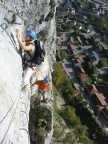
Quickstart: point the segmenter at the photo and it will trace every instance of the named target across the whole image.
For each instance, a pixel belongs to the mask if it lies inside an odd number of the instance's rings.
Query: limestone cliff
[[[22,72],[23,74],[22,65],[22,61],[17,49],[16,44],[13,38],[14,37],[15,38],[16,37],[15,32],[16,28],[20,28],[23,32],[27,29],[33,29],[40,33],[39,34],[40,40],[41,38],[44,43],[47,53],[50,64],[50,70],[52,66],[52,64],[55,60],[56,45],[55,44],[56,33],[55,20],[55,0],[0,0],[0,55],[1,53],[0,60],[0,68],[1,66],[0,75],[0,144],[29,144],[30,142],[28,128],[29,119],[30,101],[30,95],[29,91],[23,91],[21,90],[22,86]],[[47,144],[52,140],[48,141],[46,140]],[[16,22],[16,17],[18,17],[17,21]]]

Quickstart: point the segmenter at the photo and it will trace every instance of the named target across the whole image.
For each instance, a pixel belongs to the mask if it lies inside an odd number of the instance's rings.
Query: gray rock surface
[[[23,30],[32,28],[33,29],[40,33],[40,37],[44,42],[47,53],[49,57],[50,65],[50,69],[52,65],[52,64],[55,60],[56,45],[55,44],[56,33],[55,20],[55,5],[53,0],[0,0],[0,55],[1,53],[0,60],[0,68],[1,66],[0,75],[0,144],[29,144],[29,135],[28,128],[30,103],[30,92],[28,89],[21,91],[22,81],[22,63],[21,58],[17,52],[15,48],[15,45],[9,35],[12,33],[15,38],[15,29],[20,27],[20,29],[22,25],[16,24],[15,26],[13,23],[16,15],[20,17],[21,21],[21,23],[18,19],[18,23],[24,24]]]

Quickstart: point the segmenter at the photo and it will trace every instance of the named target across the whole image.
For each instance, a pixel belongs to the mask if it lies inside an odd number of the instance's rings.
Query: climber
[[[26,63],[28,66],[33,67],[37,65],[39,65],[44,61],[45,51],[43,45],[41,41],[37,40],[37,33],[33,31],[30,31],[32,30],[26,32],[25,37],[25,44],[22,42],[21,41],[18,36],[19,35],[19,31],[17,29],[16,31],[17,35],[16,36],[20,47],[24,50],[24,54],[23,59],[24,64]]]
[[[49,88],[48,80],[48,76],[45,76],[43,80],[39,80],[37,81],[33,84],[34,90],[37,89],[38,86],[38,89],[42,96],[43,97],[42,102],[47,102],[47,96]],[[35,94],[34,93],[34,95],[35,95]]]
[[[16,33],[17,40],[19,44],[20,47],[22,47],[20,48],[24,50],[23,60],[24,70],[24,85],[28,85],[30,82],[32,76],[34,72],[34,69],[44,61],[45,52],[43,47],[42,42],[38,41],[37,38],[37,33],[33,31],[27,31],[25,35],[25,43],[20,40],[19,37],[19,31],[17,28]],[[26,68],[25,66],[26,64]]]

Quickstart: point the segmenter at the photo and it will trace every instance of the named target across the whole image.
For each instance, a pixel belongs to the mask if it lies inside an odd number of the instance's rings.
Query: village
[[[84,103],[89,110],[91,111],[92,115],[96,117],[97,121],[101,124],[102,128],[106,131],[108,131],[108,91],[107,93],[108,85],[108,53],[107,32],[106,32],[96,25],[90,21],[91,19],[91,15],[95,16],[100,18],[100,17],[105,15],[105,19],[107,20],[107,15],[105,14],[108,11],[107,4],[103,2],[94,0],[96,1],[92,3],[91,0],[88,5],[89,7],[86,14],[83,11],[82,5],[80,5],[80,10],[77,10],[77,1],[69,2],[66,1],[67,6],[61,5],[57,11],[57,19],[56,17],[57,25],[57,59],[62,65],[63,69],[70,79],[74,84],[76,91],[75,95],[81,94],[84,98]],[[89,11],[91,7],[92,11]]]

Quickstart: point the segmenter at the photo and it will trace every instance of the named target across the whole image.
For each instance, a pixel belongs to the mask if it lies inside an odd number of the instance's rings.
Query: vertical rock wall
[[[39,34],[40,40],[41,38],[44,42],[45,46],[50,62],[50,68],[55,60],[56,45],[55,44],[56,33],[55,20],[55,1],[53,0],[1,0],[0,3],[0,58],[0,68],[1,66],[0,75],[0,144],[29,144],[29,140],[28,123],[29,122],[28,115],[29,110],[30,106],[30,99],[29,95],[26,91],[22,93],[21,89],[22,81],[22,63],[21,58],[16,51],[15,47],[6,32],[7,30],[10,35],[11,31],[15,35],[15,31],[13,23],[14,17],[14,16],[18,15],[24,23],[24,29],[28,28],[29,29],[31,28],[36,30]],[[19,24],[17,24],[17,27],[19,27]]]

